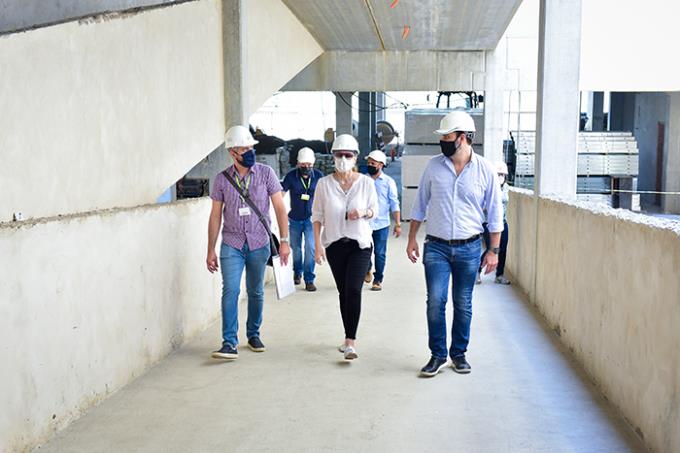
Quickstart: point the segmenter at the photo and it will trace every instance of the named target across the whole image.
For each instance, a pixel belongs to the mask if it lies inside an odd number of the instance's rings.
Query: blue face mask
[[[253,149],[252,149],[242,154],[241,155],[240,164],[248,168],[252,167],[256,162],[255,150]]]

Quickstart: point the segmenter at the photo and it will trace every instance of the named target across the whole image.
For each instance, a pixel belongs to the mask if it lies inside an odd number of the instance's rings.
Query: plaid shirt
[[[221,172],[215,179],[211,195],[212,200],[224,203],[222,214],[223,220],[222,239],[224,243],[241,251],[246,241],[250,250],[255,250],[269,245],[269,237],[266,230],[255,213],[251,210],[250,215],[240,216],[239,209],[248,206],[242,200],[236,189],[229,182]],[[281,192],[282,188],[275,173],[271,167],[262,164],[256,163],[242,180],[233,165],[226,170],[235,180],[239,179],[243,188],[246,181],[251,177],[248,191],[249,197],[261,212],[269,225],[271,224],[269,213],[270,209],[270,197],[277,192]]]

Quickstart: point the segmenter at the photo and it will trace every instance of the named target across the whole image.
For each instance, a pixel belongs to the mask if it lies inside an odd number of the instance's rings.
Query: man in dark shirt
[[[290,244],[293,254],[294,281],[296,285],[301,283],[301,279],[304,277],[306,291],[316,291],[314,270],[315,266],[314,257],[315,248],[313,227],[311,221],[312,206],[314,197],[314,193],[318,180],[324,176],[319,170],[314,169],[315,156],[313,150],[306,147],[299,150],[297,159],[298,165],[285,176],[282,185],[284,192],[290,192],[290,200],[291,208],[289,215]],[[302,250],[304,236],[304,257]]]

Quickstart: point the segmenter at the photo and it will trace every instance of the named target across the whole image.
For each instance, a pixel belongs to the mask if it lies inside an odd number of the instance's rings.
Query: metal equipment
[[[578,143],[577,178],[577,198],[581,200],[602,203],[612,206],[614,202],[612,196],[620,179],[632,179],[626,186],[634,188],[637,184],[639,153],[636,140],[630,132],[580,132]],[[514,175],[514,186],[523,188],[534,189],[535,131],[523,131],[518,133]],[[639,196],[633,196],[631,203],[633,209],[639,209]]]
[[[448,113],[455,110],[462,110],[470,114],[474,120],[476,131],[472,145],[475,152],[483,156],[484,118],[482,109],[408,109],[405,114],[405,127],[404,134],[405,144],[401,160],[402,166],[402,219],[409,220],[422,174],[430,159],[441,152],[439,143],[440,137],[433,132],[439,128],[440,120]]]

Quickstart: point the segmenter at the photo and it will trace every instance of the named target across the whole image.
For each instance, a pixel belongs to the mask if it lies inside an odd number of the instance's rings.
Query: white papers
[[[288,259],[288,264],[284,266],[281,262],[280,256],[276,256],[272,257],[273,271],[277,294],[277,298],[280,300],[296,292],[296,290],[294,282],[292,264],[292,255]]]

